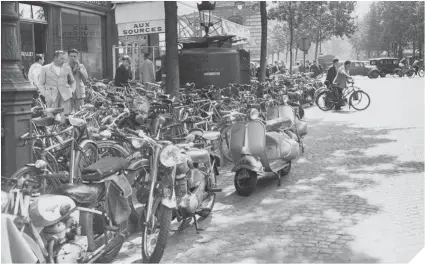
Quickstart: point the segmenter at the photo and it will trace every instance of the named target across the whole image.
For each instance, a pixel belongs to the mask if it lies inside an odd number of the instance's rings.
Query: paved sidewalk
[[[223,193],[219,194],[212,216],[200,224],[207,229],[197,236],[193,224],[182,232],[171,234],[162,263],[172,263],[241,262],[245,263],[288,262],[409,262],[424,246],[424,155],[423,104],[423,82],[411,78],[394,84],[394,79],[386,78],[374,80],[363,79],[360,84],[371,95],[372,105],[366,112],[353,112],[346,110],[340,113],[322,112],[316,107],[305,109],[310,132],[306,138],[307,149],[305,155],[293,164],[291,173],[282,182],[282,186],[277,188],[277,182],[272,178],[260,178],[256,191],[249,197],[240,197],[235,193],[232,173],[224,172],[218,180],[223,188]],[[124,246],[115,263],[131,263],[141,258],[140,237],[134,236]],[[410,88],[409,92],[403,91],[406,87]]]

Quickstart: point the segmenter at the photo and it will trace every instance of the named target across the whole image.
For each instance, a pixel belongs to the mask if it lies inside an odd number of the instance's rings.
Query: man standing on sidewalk
[[[153,82],[155,82],[154,66],[152,61],[150,59],[150,55],[151,54],[147,53],[145,54],[144,55],[144,60],[140,68],[140,75],[141,73],[140,79],[143,84]]]
[[[69,65],[72,71],[75,81],[75,91],[73,91],[73,95],[71,99],[72,111],[76,111],[80,110],[81,106],[84,105],[85,91],[85,87],[84,83],[88,78],[88,74],[86,69],[83,64],[78,61],[78,56],[79,52],[75,49],[71,49],[68,51],[69,61]]]
[[[72,110],[71,106],[72,90],[72,86],[75,85],[75,80],[72,73],[71,69],[68,64],[65,64],[65,57],[66,53],[60,50],[54,52],[54,58],[53,62],[42,67],[39,77],[40,90],[42,90],[46,100],[47,107],[52,108],[64,108],[64,112],[61,114],[70,114]]]

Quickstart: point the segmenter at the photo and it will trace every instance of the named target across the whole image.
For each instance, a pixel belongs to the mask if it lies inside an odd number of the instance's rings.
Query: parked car
[[[369,78],[373,78],[384,77],[388,74],[393,74],[394,70],[398,67],[399,62],[399,58],[393,58],[388,57],[384,58],[374,58],[369,60],[370,64],[370,69],[367,74]]]
[[[363,61],[351,60],[350,69],[349,68],[350,74],[351,75],[356,75],[367,76],[370,69],[366,67],[365,63]]]

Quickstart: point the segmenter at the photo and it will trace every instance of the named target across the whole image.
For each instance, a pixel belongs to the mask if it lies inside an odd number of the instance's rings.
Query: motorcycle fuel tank
[[[29,209],[29,216],[35,227],[44,227],[52,225],[61,221],[64,215],[71,210],[76,207],[75,202],[70,198],[66,196],[60,195],[54,195],[49,194],[45,195],[42,195],[38,197],[30,204]],[[79,211],[77,210],[70,215],[75,219],[79,220]]]

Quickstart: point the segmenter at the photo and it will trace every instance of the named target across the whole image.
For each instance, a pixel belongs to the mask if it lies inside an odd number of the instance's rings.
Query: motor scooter
[[[236,189],[239,195],[244,196],[249,196],[255,188],[259,176],[275,175],[278,179],[278,187],[281,183],[281,178],[289,173],[291,169],[291,161],[296,159],[301,156],[304,151],[304,146],[302,140],[303,136],[307,134],[307,125],[305,121],[300,120],[294,107],[287,105],[288,99],[285,94],[284,105],[270,107],[267,111],[267,121],[258,120],[258,110],[254,108],[250,110],[249,116],[249,120],[234,124],[231,129],[230,140],[230,149],[234,164],[232,172],[235,172],[234,183]]]

